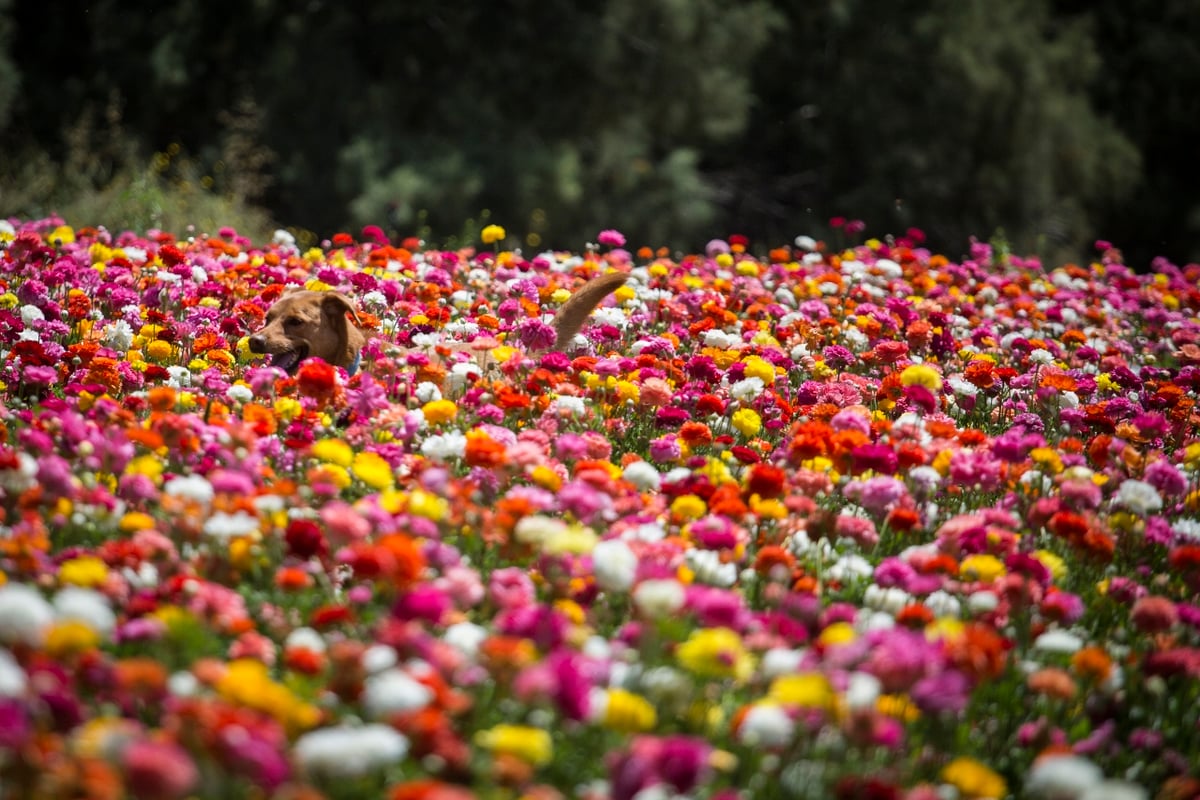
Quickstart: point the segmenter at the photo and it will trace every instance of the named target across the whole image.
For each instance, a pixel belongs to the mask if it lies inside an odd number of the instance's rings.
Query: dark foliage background
[[[944,253],[962,253],[970,236],[1004,236],[1015,249],[1052,258],[1084,259],[1094,238],[1112,239],[1140,269],[1158,254],[1180,261],[1200,258],[1200,157],[1200,4],[1193,0],[639,0],[412,0],[404,3],[363,0],[184,0],[150,7],[127,0],[0,0],[0,214],[63,213],[84,223],[134,227],[232,224],[255,232],[283,223],[318,237],[375,223],[394,235],[460,242],[487,219],[506,225],[515,244],[577,248],[606,226],[624,230],[631,244],[696,248],[713,236],[740,232],[764,247],[788,242],[798,233],[825,236],[831,216],[860,217],[875,236],[921,227]]]

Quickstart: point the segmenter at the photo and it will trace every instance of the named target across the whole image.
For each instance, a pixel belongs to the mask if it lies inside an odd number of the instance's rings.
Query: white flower
[[[474,623],[464,621],[449,626],[443,634],[442,639],[447,643],[468,657],[473,659],[478,653],[480,645],[489,637],[486,629]]]
[[[873,709],[882,691],[882,685],[880,679],[871,674],[863,672],[854,672],[850,674],[845,694],[845,700],[849,710],[866,710]]]
[[[925,598],[924,603],[937,617],[959,618],[961,614],[961,604],[957,598],[943,590],[937,590]]]
[[[800,649],[773,648],[766,651],[763,655],[760,667],[760,671],[764,678],[773,678],[798,672],[807,651]]]
[[[514,535],[517,541],[523,544],[539,545],[553,538],[560,537],[566,533],[569,527],[568,523],[561,519],[539,514],[532,514],[521,518],[514,529]]]
[[[120,352],[127,352],[132,345],[134,332],[129,323],[124,320],[118,320],[104,326],[101,331],[101,341],[107,347]]]
[[[203,532],[209,536],[221,540],[229,540],[240,537],[253,535],[259,533],[259,523],[256,517],[252,516],[244,511],[240,510],[233,515],[223,511],[214,512],[204,523]]]
[[[44,320],[45,316],[41,309],[36,306],[27,303],[20,308],[20,316],[24,325],[31,326],[36,322]]]
[[[433,691],[427,686],[415,680],[404,671],[397,668],[391,668],[371,676],[365,681],[361,701],[366,713],[373,718],[383,718],[393,714],[414,711],[424,708],[433,700]]]
[[[998,595],[988,590],[981,590],[973,593],[967,598],[967,607],[971,614],[975,615],[987,613],[994,610],[998,607],[999,601]]]
[[[204,504],[211,502],[215,494],[212,484],[202,475],[193,474],[174,478],[165,484],[164,491],[167,495],[174,497],[181,497],[187,500]]]
[[[443,463],[453,459],[460,458],[465,454],[466,441],[465,434],[459,431],[450,431],[445,433],[432,435],[421,444],[421,454],[433,461]]]
[[[674,614],[682,608],[686,598],[685,589],[679,581],[671,579],[653,579],[640,582],[633,591],[633,601],[640,613],[651,618],[665,618]]]
[[[554,398],[552,405],[553,409],[560,415],[574,417],[583,417],[586,413],[586,404],[583,398],[566,395],[561,395]]]
[[[734,340],[730,335],[723,330],[713,329],[705,332],[703,338],[703,345],[706,347],[712,347],[724,350],[730,348]]]
[[[154,564],[148,561],[142,561],[136,568],[128,566],[122,568],[121,573],[134,589],[143,589],[154,588],[158,586],[160,578],[157,568]]]
[[[291,631],[285,640],[284,645],[285,649],[294,648],[303,649],[315,653],[324,653],[327,649],[326,643],[321,634],[311,627],[300,627]]]
[[[1121,484],[1114,498],[1114,502],[1134,513],[1142,516],[1153,513],[1161,509],[1163,505],[1162,499],[1155,488],[1149,483],[1134,479],[1126,479]]]
[[[0,587],[0,642],[7,644],[20,643],[34,645],[40,645],[45,630],[53,620],[53,611],[51,606],[37,590],[24,584],[10,583]]]
[[[68,620],[81,622],[97,632],[106,635],[114,629],[116,622],[115,615],[106,596],[93,589],[69,586],[60,589],[53,599],[53,605],[58,620],[63,621]]]
[[[197,695],[200,690],[200,683],[198,678],[190,671],[179,671],[174,673],[168,678],[167,685],[168,691],[173,695],[177,697],[192,697]]]
[[[603,590],[611,592],[626,592],[631,588],[635,579],[639,560],[629,545],[619,539],[610,539],[599,542],[592,551],[593,570],[597,583]]]
[[[884,611],[894,616],[896,614],[911,602],[912,596],[898,587],[881,587],[876,584],[872,584],[865,590],[863,603],[868,609]]]
[[[286,247],[294,247],[296,241],[294,235],[283,229],[277,229],[273,235],[273,244],[280,245]]]
[[[194,283],[200,284],[208,281],[209,276],[206,270],[201,266],[197,264],[193,264],[191,270],[191,276]]]
[[[1178,520],[1172,525],[1172,531],[1178,535],[1193,540],[1200,540],[1200,519],[1187,518]]]
[[[385,766],[397,763],[404,759],[409,749],[408,739],[387,724],[370,724],[356,728],[342,725],[320,729],[301,736],[293,747],[293,757],[305,773],[352,778],[365,775]]]
[[[1058,755],[1037,760],[1030,770],[1025,785],[1026,792],[1033,797],[1046,798],[1053,800],[1075,800],[1081,797],[1085,791],[1099,784],[1103,779],[1103,771],[1088,759],[1073,755]]]
[[[415,389],[414,395],[418,402],[423,404],[442,399],[442,394],[439,387],[435,383],[428,381],[421,381]]]
[[[24,693],[27,685],[27,675],[7,649],[0,648],[0,697],[16,697]]]
[[[719,587],[726,588],[733,586],[736,582],[738,574],[737,564],[730,562],[723,562],[718,552],[710,550],[691,549],[686,552],[685,559],[689,567],[693,572],[697,582]]]
[[[843,556],[829,568],[829,578],[838,581],[843,581],[857,577],[868,577],[872,575],[874,570],[869,561],[857,554],[849,554]]]
[[[395,667],[398,662],[398,654],[392,646],[377,644],[368,648],[362,653],[361,662],[363,669],[370,674],[379,673]]]
[[[174,273],[164,270],[158,270],[156,273],[156,278],[164,283],[173,284],[182,282],[182,278]]]
[[[254,395],[252,389],[248,386],[242,383],[237,383],[230,387],[226,392],[226,396],[232,401],[238,403],[246,403],[253,399]]]
[[[765,385],[762,379],[757,377],[749,377],[738,381],[731,385],[729,390],[731,398],[739,402],[744,403],[751,402],[764,392]]]
[[[191,371],[187,367],[179,365],[171,365],[167,367],[168,377],[167,384],[173,388],[183,388],[191,385],[192,377]]]
[[[1089,788],[1080,795],[1079,800],[1148,800],[1149,796],[1147,790],[1131,782],[1119,780],[1105,780]]]
[[[381,292],[377,290],[373,290],[364,294],[361,301],[364,307],[370,309],[381,309],[387,305],[387,300],[385,295]]]
[[[643,459],[629,463],[623,470],[622,476],[640,490],[654,492],[660,488],[661,482],[661,475],[653,465]]]
[[[37,461],[34,457],[24,452],[17,452],[17,467],[13,469],[0,469],[0,490],[9,495],[17,495],[33,487],[36,483],[36,475],[38,466]]]
[[[620,308],[605,306],[595,310],[592,315],[595,325],[609,325],[622,329],[626,328],[630,324],[630,320]]]
[[[800,249],[808,251],[814,251],[817,247],[817,242],[813,237],[805,235],[798,235],[794,241],[795,246]]]
[[[1083,642],[1080,637],[1063,630],[1051,630],[1042,634],[1034,641],[1033,646],[1035,650],[1040,650],[1052,653],[1071,654],[1082,648]]]
[[[1029,355],[1029,360],[1034,363],[1041,365],[1050,364],[1054,362],[1054,355],[1047,350],[1042,348],[1034,348]]]
[[[791,742],[795,729],[795,722],[782,707],[773,703],[757,703],[747,711],[738,728],[737,737],[740,742],[751,747],[783,747]]]

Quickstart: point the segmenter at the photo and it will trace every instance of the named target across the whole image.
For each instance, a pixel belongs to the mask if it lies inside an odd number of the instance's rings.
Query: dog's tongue
[[[294,350],[276,354],[272,359],[272,366],[277,367],[287,372],[297,365],[300,359],[299,353]]]

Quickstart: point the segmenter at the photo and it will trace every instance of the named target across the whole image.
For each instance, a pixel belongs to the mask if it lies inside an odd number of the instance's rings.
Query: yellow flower
[[[553,757],[553,743],[548,731],[528,726],[504,724],[500,724],[488,730],[480,731],[475,736],[476,744],[493,752],[510,755],[535,766],[542,766],[549,763]]]
[[[137,474],[145,476],[156,484],[161,483],[164,466],[163,462],[155,456],[146,454],[135,458],[128,463],[125,470],[125,474],[130,475]]]
[[[345,489],[351,485],[352,481],[351,475],[347,469],[338,465],[326,463],[321,465],[316,473],[325,481],[334,485],[339,489]]]
[[[92,556],[81,556],[62,563],[59,570],[58,577],[60,584],[94,588],[98,587],[104,584],[108,578],[109,571],[105,563],[99,558]]]
[[[877,710],[882,714],[893,717],[905,722],[912,722],[920,717],[920,709],[905,695],[883,694],[878,697],[876,705]]]
[[[821,631],[818,637],[818,642],[824,646],[838,645],[852,642],[856,639],[856,634],[852,625],[847,622],[836,622],[829,625]]]
[[[1038,447],[1030,451],[1030,459],[1044,472],[1051,474],[1057,474],[1063,470],[1063,461],[1057,452],[1049,447]]]
[[[615,390],[617,395],[617,399],[622,402],[631,401],[637,403],[640,398],[640,387],[636,384],[626,380],[622,380],[615,383]]]
[[[409,495],[408,509],[411,514],[437,522],[442,521],[448,515],[449,507],[448,501],[444,498],[418,488]]]
[[[544,553],[553,555],[560,554],[570,554],[581,555],[591,553],[594,549],[598,540],[596,533],[590,528],[577,524],[557,528],[542,540],[541,547]]]
[[[745,436],[750,437],[754,436],[761,430],[762,424],[761,416],[754,410],[750,408],[740,408],[731,416],[731,423],[735,429]]]
[[[692,494],[678,496],[672,503],[670,509],[673,516],[686,520],[692,520],[697,519],[703,515],[707,509],[706,503],[699,497]]]
[[[229,663],[224,674],[218,681],[216,687],[217,693],[230,702],[268,714],[293,731],[302,730],[313,726],[320,720],[321,712],[297,697],[285,686],[270,679],[266,665],[254,659],[239,659]]]
[[[657,715],[655,707],[641,696],[619,688],[611,688],[607,692],[602,723],[604,727],[621,732],[630,733],[642,732],[652,729],[657,723]]]
[[[930,465],[943,477],[948,476],[951,461],[954,453],[949,449],[942,449],[935,457]]]
[[[900,380],[903,386],[919,385],[934,393],[942,389],[942,378],[938,371],[932,367],[922,364],[915,364],[907,367],[900,373]]]
[[[275,400],[273,407],[274,412],[281,422],[289,422],[303,410],[301,403],[297,399],[290,397],[282,397]]]
[[[758,517],[762,519],[785,519],[788,515],[788,511],[786,506],[781,500],[775,499],[763,499],[757,493],[750,497],[749,504],[751,511]]]
[[[755,665],[752,656],[746,651],[739,635],[728,627],[696,629],[676,650],[676,658],[685,668],[702,677],[747,679],[751,674]]]
[[[1050,571],[1054,581],[1060,582],[1068,575],[1068,570],[1064,560],[1062,558],[1050,551],[1042,549],[1035,552],[1034,557],[1038,560]]]
[[[43,646],[45,651],[54,658],[88,651],[98,646],[101,639],[100,634],[84,622],[76,620],[65,620],[53,624],[47,632]]]
[[[344,467],[349,467],[354,461],[354,452],[350,445],[339,439],[323,439],[313,443],[310,451],[312,456],[323,462],[335,464]]]
[[[355,476],[370,487],[377,490],[391,488],[393,484],[392,468],[383,457],[373,452],[362,452],[355,455],[353,460],[352,471]]]
[[[118,524],[119,529],[125,533],[133,533],[142,530],[153,530],[156,526],[155,520],[150,516],[142,512],[128,512],[123,515]]]
[[[148,357],[157,361],[164,361],[171,357],[173,349],[170,343],[160,339],[156,339],[147,343],[144,352]]]
[[[504,228],[495,224],[490,224],[481,230],[481,238],[484,244],[492,244],[503,240],[507,235]]]
[[[836,374],[836,370],[835,370],[823,361],[816,361],[812,369],[812,375],[817,380],[824,380]]]
[[[0,308],[7,310],[14,308],[19,304],[19,299],[13,292],[6,292],[0,295]]]
[[[715,259],[716,264],[720,267],[727,268],[733,265],[734,261],[733,257],[728,253],[719,253]]]
[[[967,556],[960,564],[959,573],[967,578],[974,576],[978,581],[989,582],[1003,576],[1006,572],[1003,562],[996,556],[984,553]]]
[[[770,386],[774,383],[777,373],[775,367],[771,363],[759,356],[750,356],[745,359],[744,364],[745,365],[744,374],[746,378],[758,378],[762,380],[765,385]]]
[[[557,491],[562,485],[562,477],[550,467],[545,465],[538,465],[532,469],[529,475],[530,480],[535,484],[550,491]]]
[[[458,409],[456,404],[450,400],[443,399],[439,400],[434,400],[424,404],[421,410],[427,422],[431,425],[435,425],[453,420],[457,413]]]
[[[956,641],[962,638],[965,625],[961,620],[951,617],[940,617],[925,627],[925,638],[929,641]]]
[[[73,230],[70,226],[65,225],[57,227],[49,236],[48,241],[52,244],[60,245],[70,244],[75,242],[75,235]]]
[[[1007,793],[1007,784],[1000,775],[980,762],[968,757],[960,757],[953,760],[942,769],[941,776],[942,780],[952,785],[966,798],[1003,798]]]
[[[836,694],[827,677],[820,673],[809,672],[780,676],[774,680],[768,690],[768,698],[781,705],[830,710],[834,707]]]

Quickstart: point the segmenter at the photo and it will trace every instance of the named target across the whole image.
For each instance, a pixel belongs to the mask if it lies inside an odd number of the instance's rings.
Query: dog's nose
[[[265,352],[265,337],[256,334],[249,337],[248,344],[249,349],[252,353],[261,354]]]

